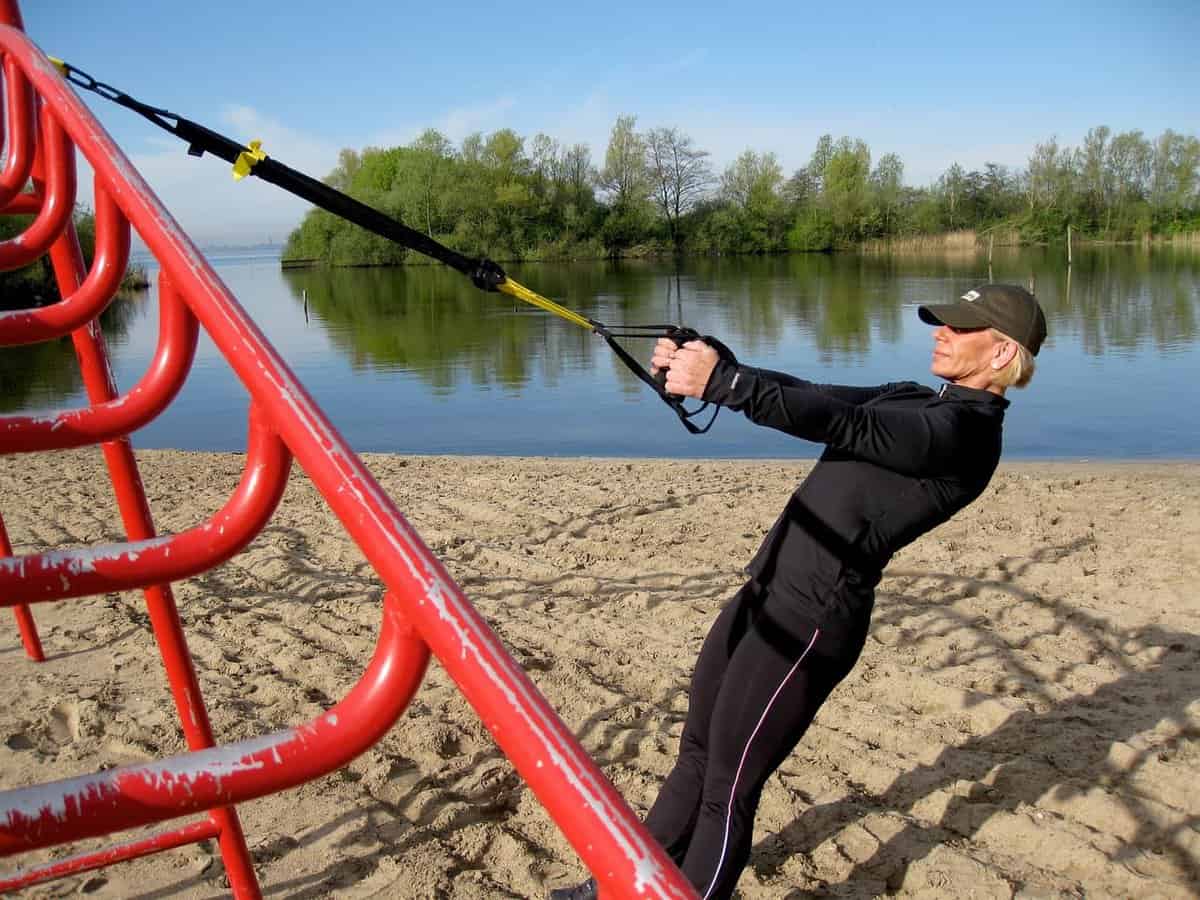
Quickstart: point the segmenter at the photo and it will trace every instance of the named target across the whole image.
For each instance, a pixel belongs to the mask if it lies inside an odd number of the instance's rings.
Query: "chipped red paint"
[[[0,0],[0,50],[4,54],[9,152],[0,175],[0,201],[27,162],[34,179],[33,194],[10,195],[3,210],[31,213],[35,219],[24,234],[0,246],[0,264],[49,251],[63,301],[53,307],[0,317],[0,345],[70,333],[80,360],[89,406],[45,415],[0,417],[0,453],[53,449],[100,442],[116,489],[128,542],[87,550],[56,551],[0,560],[0,592],[28,616],[24,602],[141,586],[191,753],[0,794],[0,855],[49,846],[207,810],[210,819],[122,846],[63,860],[0,881],[0,891],[216,836],[235,897],[261,896],[233,805],[329,773],[369,747],[394,723],[419,685],[431,652],[436,655],[514,765],[598,879],[606,897],[694,898],[694,892],[349,446],[67,82],[21,31],[17,0]],[[305,724],[273,735],[216,748],[168,582],[229,557],[270,518],[290,457],[300,465],[387,586],[379,644],[363,678],[333,709]],[[251,396],[250,450],[242,482],[223,510],[207,523],[176,535],[157,537],[127,434],[162,411],[187,375],[198,328],[203,328]],[[162,329],[158,352],[141,383],[119,398],[95,315],[111,298],[113,271],[125,266],[131,225],[159,262]],[[96,175],[98,263],[86,273],[70,219],[58,220],[74,195],[74,152],[85,158]]]

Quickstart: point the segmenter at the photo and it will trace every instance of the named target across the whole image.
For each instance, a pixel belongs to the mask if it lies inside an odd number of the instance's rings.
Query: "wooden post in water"
[[[994,240],[994,232],[989,233],[988,258],[988,281],[993,282],[992,263]]]
[[[1072,227],[1068,222],[1067,229],[1067,249],[1068,265],[1070,266],[1072,262]]]

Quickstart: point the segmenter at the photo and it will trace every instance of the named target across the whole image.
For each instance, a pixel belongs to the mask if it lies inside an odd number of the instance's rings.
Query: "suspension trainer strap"
[[[143,103],[60,60],[52,60],[69,81],[136,112],[157,126],[175,135],[187,143],[189,155],[199,157],[207,152],[235,166],[235,176],[254,175],[308,201],[314,205],[397,243],[438,260],[475,280],[478,271],[487,260],[472,260],[417,231],[331,187],[267,156],[256,142],[249,148],[229,138],[175,113]],[[482,277],[488,285],[476,283],[485,290],[496,290],[486,272]]]
[[[685,409],[681,398],[665,392],[665,372],[654,378],[616,341],[615,337],[668,337],[680,344],[691,339],[705,340],[727,353],[728,349],[714,339],[700,336],[697,332],[668,325],[611,328],[544,297],[510,279],[499,265],[486,257],[469,258],[422,233],[328,185],[271,158],[263,151],[259,140],[244,145],[177,114],[144,103],[65,62],[51,57],[50,61],[69,82],[138,113],[152,123],[186,141],[189,155],[200,157],[207,152],[231,164],[236,180],[252,174],[337,216],[385,238],[445,264],[470,278],[477,287],[488,292],[502,292],[552,313],[602,336],[619,359],[672,408],[689,432],[697,435],[708,431],[716,417],[716,412],[702,429],[689,420],[708,406],[708,402],[693,412]]]

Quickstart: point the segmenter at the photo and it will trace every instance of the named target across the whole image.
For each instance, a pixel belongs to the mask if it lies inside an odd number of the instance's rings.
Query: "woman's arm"
[[[893,390],[925,391],[917,385],[892,384],[869,388],[816,384],[771,371],[717,363],[702,398],[743,413],[752,422],[843,451],[902,473],[924,475],[945,471],[963,449],[965,439],[953,404],[906,407],[864,405],[866,401]]]

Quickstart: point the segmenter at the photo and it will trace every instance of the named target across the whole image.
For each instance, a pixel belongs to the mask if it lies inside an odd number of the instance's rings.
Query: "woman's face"
[[[982,389],[990,388],[995,370],[992,364],[997,357],[997,349],[1005,342],[997,340],[990,328],[956,328],[942,324],[933,330],[934,344],[930,369],[933,374],[955,384]]]

